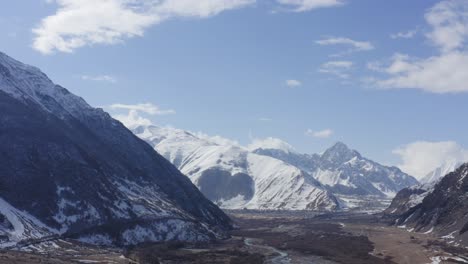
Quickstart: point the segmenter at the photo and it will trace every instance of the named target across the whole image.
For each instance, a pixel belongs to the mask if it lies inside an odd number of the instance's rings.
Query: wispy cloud
[[[283,5],[290,6],[294,12],[302,12],[309,11],[314,9],[323,8],[334,7],[344,5],[344,1],[342,0],[277,0],[278,3]]]
[[[282,150],[286,152],[296,152],[295,148],[288,143],[280,139],[271,137],[267,137],[269,138],[256,138],[252,139],[251,145],[250,143],[246,148],[252,151],[260,149],[273,149]]]
[[[39,25],[32,30],[35,35],[33,48],[44,54],[49,54],[56,51],[61,52],[72,52],[80,47],[102,44],[110,45],[120,43],[130,38],[143,36],[146,29],[169,19],[179,17],[205,18],[216,15],[224,11],[243,7],[253,4],[256,0],[153,0],[149,1],[143,0],[103,0],[99,1],[87,0],[48,0],[49,3],[55,3],[58,7],[56,13],[43,19]]]
[[[94,76],[86,75],[82,75],[81,78],[82,80],[91,81],[106,82],[113,83],[117,83],[117,79],[113,76],[109,75],[100,75]]]
[[[223,137],[218,135],[212,136],[206,134],[202,132],[190,132],[199,138],[209,141],[218,145],[225,146],[234,146],[238,147],[243,148],[238,141],[229,139]]]
[[[468,50],[467,52],[468,30],[468,2],[461,0],[449,0],[438,3],[425,14],[426,21],[432,29],[430,33],[426,34],[427,40],[437,48],[438,54],[436,55],[424,58],[419,58],[406,54],[395,54],[388,63],[373,64],[371,69],[384,74],[384,77],[373,77],[373,84],[381,88],[396,89],[418,89],[434,93],[453,93],[468,92]]]
[[[271,118],[265,117],[261,117],[263,118],[259,118],[258,120],[264,122],[270,122],[274,120]]]
[[[367,51],[374,50],[375,48],[373,44],[371,42],[367,41],[357,41],[349,38],[339,37],[329,37],[331,38],[320,39],[322,40],[317,40],[315,43],[319,45],[326,46],[337,45],[341,46],[345,46],[352,47],[347,50],[336,54],[331,55],[334,57],[341,56],[352,53],[362,51]]]
[[[123,123],[124,125],[130,129],[133,129],[139,126],[147,126],[152,125],[152,121],[148,118],[141,115],[143,113],[149,115],[167,115],[177,113],[173,110],[162,110],[157,106],[153,104],[149,103],[143,103],[141,104],[113,104],[107,107],[113,110],[128,110],[128,113],[124,114],[113,114],[112,116],[116,119]]]
[[[428,11],[425,15],[426,22],[432,27],[432,31],[427,36],[429,40],[443,52],[448,52],[466,47],[468,36],[468,2],[464,0],[446,0],[448,1],[443,1],[437,4]]]
[[[417,31],[419,30],[416,29],[412,30],[400,32],[393,34],[390,35],[390,38],[395,39],[410,39],[414,37],[419,32]]]
[[[330,61],[323,64],[322,64],[318,70],[318,72],[327,74],[331,74],[338,77],[342,79],[348,79],[350,76],[348,72],[353,66],[353,62],[349,61]]]
[[[141,104],[113,104],[109,106],[112,109],[117,109],[132,110],[141,112],[152,115],[163,115],[176,114],[175,110],[170,109],[168,110],[163,110],[159,107],[153,104],[149,103],[143,103]]]
[[[327,138],[331,137],[334,133],[335,132],[331,129],[326,129],[317,131],[310,129],[309,129],[304,133],[308,136],[314,137],[317,138]]]
[[[285,82],[286,86],[291,87],[298,87],[302,85],[302,82],[294,79],[289,79],[291,80],[286,80]]]

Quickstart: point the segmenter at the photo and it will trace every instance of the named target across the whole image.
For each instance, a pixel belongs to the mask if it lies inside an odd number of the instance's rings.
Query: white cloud
[[[393,57],[391,63],[386,67],[379,68],[374,65],[373,70],[378,70],[388,74],[391,78],[383,79],[376,79],[374,83],[378,86],[384,88],[415,89],[420,89],[428,92],[437,93],[451,93],[468,92],[468,53],[457,51],[446,53],[424,59],[411,58],[407,55],[398,54]]]
[[[335,45],[350,46],[351,48],[341,53],[335,54],[331,56],[335,57],[340,56],[360,51],[369,51],[375,49],[374,45],[370,42],[366,41],[359,41],[353,40],[349,38],[339,37],[332,37],[330,38],[323,39],[321,40],[317,40],[315,43],[319,45],[326,46]]]
[[[156,1],[156,3],[161,2],[163,3],[153,6],[153,13],[161,16],[165,18],[165,19],[175,17],[193,17],[204,18],[216,15],[224,11],[229,10],[235,9],[247,6],[255,3],[255,0],[165,0],[163,1]]]
[[[173,114],[177,113],[175,111],[171,109],[167,110],[162,110],[157,106],[153,104],[149,103],[144,103],[140,104],[136,104],[132,105],[126,104],[113,104],[109,106],[112,109],[122,109],[132,111],[136,111],[141,112],[152,115],[166,115]]]
[[[395,39],[410,39],[414,37],[418,32],[418,30],[414,29],[416,30],[411,30],[403,32],[400,32],[393,34],[390,35],[390,38]]]
[[[246,6],[255,3],[255,0],[102,0],[98,1],[92,0],[50,0],[47,2],[57,4],[58,8],[55,14],[44,18],[38,26],[33,29],[35,36],[33,48],[44,54],[49,54],[56,51],[63,52],[72,52],[78,48],[99,44],[113,44],[122,43],[125,39],[143,36],[145,30],[149,27],[172,18],[183,17],[204,18],[215,15],[221,12]]]
[[[432,31],[426,35],[428,39],[438,50],[439,54],[424,58],[414,58],[409,55],[403,54],[396,54],[386,66],[375,64],[370,65],[372,70],[376,70],[387,75],[382,78],[374,78],[373,84],[383,88],[418,89],[434,93],[453,93],[468,92],[468,53],[467,49],[468,31],[468,1],[464,0],[450,0],[438,3],[426,13],[425,18]]]
[[[131,110],[126,115],[122,114],[119,114],[113,115],[113,117],[123,123],[127,128],[132,129],[133,129],[139,126],[147,126],[152,125],[152,121],[139,115],[138,111],[136,110]]]
[[[295,152],[295,149],[288,143],[280,139],[271,137],[267,137],[269,138],[260,139],[258,138],[252,139],[251,145],[250,143],[246,148],[252,151],[259,149],[277,149],[282,150],[286,152]]]
[[[274,120],[272,118],[262,117],[263,118],[259,118],[259,121],[266,122],[270,122]]]
[[[402,162],[397,166],[407,173],[420,179],[444,164],[445,163],[451,163],[464,162],[468,160],[468,150],[463,148],[455,142],[451,141],[435,142],[419,141],[401,147],[394,150],[393,153],[399,155]]]
[[[331,7],[340,6],[344,4],[344,1],[340,0],[277,0],[278,3],[284,5],[290,6],[292,7],[294,12],[300,12],[309,11],[314,9]]]
[[[334,133],[334,131],[330,129],[326,129],[318,131],[314,131],[314,130],[309,129],[304,133],[308,136],[314,137],[317,138],[327,138],[331,137]]]
[[[100,75],[94,76],[86,75],[82,75],[81,78],[82,80],[91,81],[105,82],[116,83],[117,81],[117,80],[114,76],[106,75]]]
[[[287,85],[285,86],[292,87],[298,87],[302,85],[302,82],[299,81],[294,79],[289,79],[291,80],[286,80],[285,84]]]
[[[465,47],[468,36],[468,2],[465,0],[450,0],[446,1],[443,1],[437,4],[424,15],[427,22],[433,29],[427,36],[432,42],[442,50],[446,52]]]
[[[321,66],[318,70],[318,72],[322,73],[331,74],[336,76],[342,79],[346,79],[350,77],[349,72],[353,65],[353,62],[349,61],[332,61],[322,64]]]
[[[177,113],[173,110],[162,110],[157,106],[150,103],[145,103],[143,104],[136,104],[132,105],[126,104],[113,104],[108,107],[113,110],[128,110],[128,114],[113,114],[112,116],[116,119],[120,121],[129,129],[133,129],[139,126],[147,126],[152,125],[152,121],[149,119],[141,116],[141,112],[148,115],[167,115]]]
[[[242,148],[238,141],[233,140],[222,137],[218,135],[214,136],[211,136],[206,134],[202,132],[190,132],[199,138],[203,139],[221,146],[234,146]]]

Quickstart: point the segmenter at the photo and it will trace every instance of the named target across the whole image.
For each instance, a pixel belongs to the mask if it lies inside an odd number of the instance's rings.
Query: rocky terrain
[[[448,174],[439,181],[428,188],[422,187],[402,190],[395,198],[390,208],[386,210],[387,215],[396,219],[395,224],[416,232],[435,233],[443,237],[451,243],[456,245],[461,244],[468,245],[468,195],[468,164],[464,164],[455,171]]]
[[[409,232],[405,229],[391,226],[376,215],[344,213],[319,214],[308,211],[264,211],[238,210],[227,212],[238,228],[230,232],[232,238],[216,241],[191,243],[187,242],[149,243],[124,249],[104,247],[97,247],[79,243],[75,241],[62,239],[28,246],[21,251],[4,250],[0,252],[0,263],[94,263],[151,264],[158,263],[191,264],[195,263],[206,264],[302,264],[306,263],[323,264],[358,264],[429,263],[467,263],[468,249],[450,244],[444,239],[431,234]]]
[[[71,237],[87,243],[110,245],[130,245],[143,242],[172,240],[195,241],[205,241],[224,236],[222,231],[230,228],[230,220],[218,207],[204,197],[188,178],[147,144],[101,109],[92,108],[81,98],[72,94],[64,88],[55,84],[37,68],[25,65],[0,52],[0,146],[0,246],[10,248],[22,243],[27,244],[35,240],[45,240],[59,236]]]

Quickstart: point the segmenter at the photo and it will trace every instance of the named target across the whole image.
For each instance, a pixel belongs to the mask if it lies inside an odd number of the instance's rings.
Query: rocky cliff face
[[[39,69],[20,63],[0,52],[0,145],[0,188],[3,242],[14,243],[24,239],[41,237],[45,235],[68,234],[88,242],[101,243],[134,244],[147,241],[174,240],[205,240],[214,238],[217,234],[213,230],[229,228],[230,222],[227,216],[216,206],[204,197],[192,183],[171,164],[156,152],[146,143],[135,136],[119,122],[113,119],[101,109],[92,108],[83,99],[72,94],[64,88],[54,84]]]
[[[403,214],[415,206],[419,205],[422,201],[427,195],[433,187],[428,185],[419,185],[403,189],[398,193],[392,201],[390,205],[384,212],[384,214],[393,215],[399,215]]]
[[[454,172],[450,173],[444,177],[426,192],[419,195],[417,202],[405,205],[404,201],[393,201],[400,205],[398,210],[390,209],[386,211],[395,217],[395,224],[408,227],[416,231],[425,232],[435,232],[448,238],[456,240],[459,243],[468,243],[468,186],[468,164],[464,164]],[[397,197],[403,196],[408,190],[403,190]]]

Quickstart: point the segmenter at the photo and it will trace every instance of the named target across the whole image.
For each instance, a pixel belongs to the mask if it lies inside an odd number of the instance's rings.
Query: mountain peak
[[[337,142],[331,147],[325,151],[322,155],[322,160],[325,160],[334,163],[338,162],[341,163],[348,161],[355,157],[361,157],[361,156],[357,151],[350,149],[347,145],[342,142]]]
[[[15,59],[0,51],[0,65],[1,65],[8,68],[13,68],[22,70],[27,71],[32,71],[37,74],[40,73],[40,74],[45,76],[38,68],[30,65],[25,64]]]
[[[331,148],[331,149],[335,149],[350,150],[350,148],[344,143],[340,141],[336,142]]]
[[[52,113],[57,116],[61,117],[72,114],[75,117],[85,116],[85,112],[92,109],[83,99],[71,93],[63,87],[55,84],[39,69],[33,66],[28,65],[14,59],[5,54],[0,52],[0,90],[25,103],[34,103],[40,105],[42,109]]]
[[[198,241],[207,241],[223,235],[223,230],[230,227],[230,220],[222,211],[203,196],[189,180],[165,159],[101,109],[92,108],[84,100],[52,82],[38,70],[0,53],[0,122],[2,126],[0,140],[1,158],[12,162],[0,162],[0,174],[4,175],[0,192],[0,216],[2,220],[0,248],[25,240],[33,240],[52,235],[70,232],[80,239],[97,244],[114,242],[120,245],[128,245],[169,240]],[[105,229],[94,229],[103,226],[112,226],[112,233]]]

